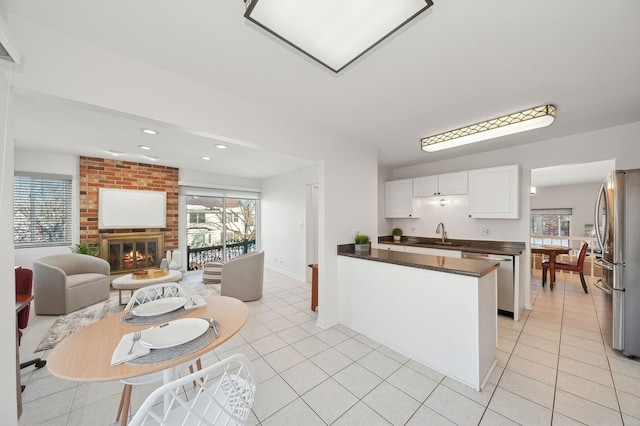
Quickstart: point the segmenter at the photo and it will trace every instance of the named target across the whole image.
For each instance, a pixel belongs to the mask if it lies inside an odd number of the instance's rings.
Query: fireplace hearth
[[[102,234],[100,237],[100,257],[109,262],[111,269],[111,274],[123,274],[146,268],[158,267],[162,258],[164,250],[164,235],[161,233],[130,233],[126,234]]]

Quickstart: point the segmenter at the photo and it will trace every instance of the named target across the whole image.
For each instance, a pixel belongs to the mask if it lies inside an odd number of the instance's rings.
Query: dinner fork
[[[132,354],[133,349],[135,345],[136,341],[140,340],[141,336],[141,331],[136,331],[134,334],[132,343],[130,348],[128,352],[129,355]]]

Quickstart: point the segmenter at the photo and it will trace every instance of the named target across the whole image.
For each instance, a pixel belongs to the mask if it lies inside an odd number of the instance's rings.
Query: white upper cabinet
[[[464,170],[463,172],[459,172],[430,176],[421,177],[413,179],[413,197],[422,197],[466,194],[468,189],[468,173]]]
[[[385,182],[385,218],[415,218],[413,208],[412,179],[405,179],[401,180],[389,181]]]
[[[468,171],[469,193],[469,217],[476,218],[501,219],[519,219],[520,165],[507,166],[474,170]]]

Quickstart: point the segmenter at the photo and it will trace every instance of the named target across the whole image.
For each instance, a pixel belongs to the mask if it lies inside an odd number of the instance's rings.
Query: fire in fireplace
[[[163,250],[163,234],[159,233],[132,233],[128,234],[103,234],[100,239],[101,257],[109,262],[112,274],[131,272],[136,270],[159,266]]]

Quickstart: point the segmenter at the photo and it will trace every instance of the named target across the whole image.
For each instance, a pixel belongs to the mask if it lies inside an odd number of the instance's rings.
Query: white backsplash
[[[401,227],[404,236],[433,237],[441,237],[435,233],[438,223],[442,222],[450,239],[496,240],[501,241],[520,241],[514,237],[517,233],[518,220],[496,219],[469,219],[468,200],[468,195],[453,196],[431,197],[413,198],[414,210],[417,214],[418,219],[392,219],[392,227]],[[448,204],[441,206],[439,200],[443,200]],[[382,235],[390,235],[391,229]]]

